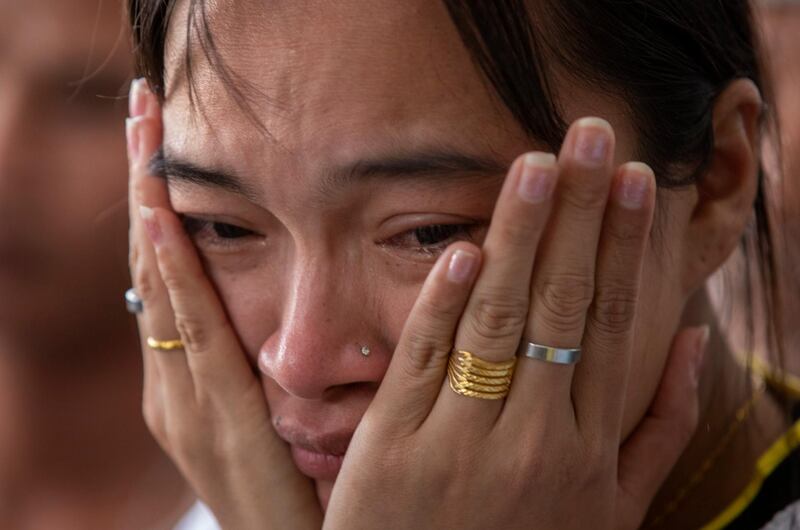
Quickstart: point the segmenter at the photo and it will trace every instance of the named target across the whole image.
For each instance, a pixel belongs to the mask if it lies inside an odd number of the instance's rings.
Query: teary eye
[[[213,235],[221,239],[236,239],[255,234],[254,232],[239,226],[228,223],[212,221],[189,216],[183,214],[181,218],[183,226],[188,235],[195,236],[204,232],[213,232]]]
[[[250,230],[234,225],[226,223],[215,222],[210,224],[214,231],[220,238],[227,239],[236,239],[248,236],[254,233]]]
[[[425,246],[431,246],[449,240],[458,234],[466,231],[469,225],[457,224],[439,224],[420,227],[412,231],[420,245]]]
[[[384,245],[403,252],[410,252],[414,255],[432,257],[441,253],[451,244],[457,241],[474,241],[483,228],[482,223],[452,223],[448,224],[441,223],[421,226],[404,231],[384,241]]]
[[[242,247],[261,235],[256,232],[234,224],[189,216],[184,214],[181,219],[185,231],[201,251],[224,251],[229,252]]]

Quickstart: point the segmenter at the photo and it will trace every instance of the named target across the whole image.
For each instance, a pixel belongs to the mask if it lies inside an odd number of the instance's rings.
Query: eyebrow
[[[469,154],[449,149],[438,149],[361,159],[354,162],[326,170],[322,180],[321,188],[326,191],[343,188],[361,182],[378,179],[385,179],[397,181],[427,181],[436,183],[502,176],[507,172],[509,166],[494,158]],[[168,179],[202,186],[222,189],[255,200],[259,194],[234,172],[211,168],[200,167],[190,162],[166,155],[162,149],[157,152],[151,162],[151,172]]]
[[[494,158],[470,154],[448,149],[439,149],[392,155],[360,160],[348,165],[336,168],[328,172],[324,180],[325,185],[331,187],[342,187],[366,180],[381,178],[404,180],[460,181],[472,177],[485,177],[503,174],[507,171],[507,166]]]
[[[240,195],[252,200],[257,199],[258,195],[255,191],[245,184],[241,178],[232,172],[218,169],[200,167],[190,162],[166,155],[162,147],[155,154],[150,162],[150,170],[152,174],[170,180],[174,180],[185,183],[220,189]]]

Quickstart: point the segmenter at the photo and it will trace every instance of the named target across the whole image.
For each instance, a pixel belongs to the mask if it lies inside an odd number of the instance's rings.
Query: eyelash
[[[409,249],[412,252],[429,256],[435,256],[442,252],[452,243],[459,240],[474,241],[475,233],[479,227],[477,223],[452,224],[434,224],[417,227],[398,234],[384,241],[384,245]],[[256,232],[233,224],[182,215],[181,219],[185,231],[197,243],[205,237],[209,245],[223,248],[230,247],[240,244],[243,239],[258,235]]]
[[[460,224],[437,224],[421,226],[404,232],[393,237],[386,241],[387,246],[414,247],[410,251],[420,254],[432,256],[440,254],[453,242],[462,240],[471,241],[475,240],[475,233],[479,226],[475,223],[464,223]],[[402,240],[413,237],[417,242],[409,244]]]
[[[181,218],[184,229],[189,236],[197,243],[202,237],[211,238],[211,245],[222,247],[229,247],[237,244],[239,240],[259,235],[256,232],[233,224],[197,218],[184,215]],[[210,232],[205,235],[204,232]]]

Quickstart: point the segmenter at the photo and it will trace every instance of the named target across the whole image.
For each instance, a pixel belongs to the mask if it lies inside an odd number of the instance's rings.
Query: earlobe
[[[707,171],[696,182],[696,203],[689,222],[683,272],[685,289],[688,294],[700,287],[710,275],[726,261],[736,247],[750,218],[758,186],[760,159],[761,123],[763,104],[760,91],[750,79],[738,79],[729,85],[718,97],[714,105],[713,116],[714,145]]]

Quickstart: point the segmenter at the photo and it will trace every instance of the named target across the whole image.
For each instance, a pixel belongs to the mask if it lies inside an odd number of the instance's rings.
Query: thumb
[[[699,416],[698,389],[699,375],[709,337],[709,326],[683,329],[675,336],[658,391],[646,416],[621,448],[619,464],[619,496],[617,520],[621,528],[638,528],[645,516],[652,500],[674,466],[695,432]]]

